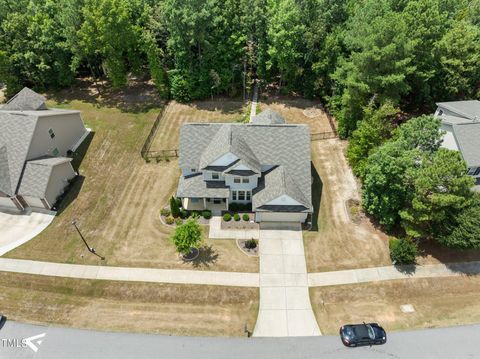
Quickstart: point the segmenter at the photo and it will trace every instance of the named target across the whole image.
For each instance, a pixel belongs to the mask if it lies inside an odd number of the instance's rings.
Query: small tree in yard
[[[199,225],[195,219],[191,218],[181,225],[177,226],[177,227],[172,237],[172,241],[176,248],[178,252],[184,255],[187,255],[191,253],[193,248],[197,249],[201,241],[201,237],[202,233],[201,229]]]
[[[415,263],[416,257],[418,253],[418,249],[415,243],[409,239],[400,239],[392,238],[389,242],[390,256],[392,260],[395,264],[411,264]]]
[[[170,207],[171,215],[176,218],[180,215],[180,209],[178,203],[178,201],[172,196],[170,200]]]

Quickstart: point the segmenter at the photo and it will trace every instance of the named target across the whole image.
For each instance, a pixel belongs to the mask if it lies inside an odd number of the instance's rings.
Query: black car
[[[386,334],[385,330],[376,323],[364,323],[362,324],[353,324],[345,325],[340,328],[340,336],[342,341],[345,346],[353,347],[357,346],[376,345],[386,344]]]

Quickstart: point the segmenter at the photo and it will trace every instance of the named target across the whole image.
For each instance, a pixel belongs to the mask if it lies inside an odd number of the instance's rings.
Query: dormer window
[[[196,172],[196,169],[195,168],[191,168],[191,172],[194,173]]]
[[[55,136],[55,134],[53,130],[53,129],[50,128],[48,131],[49,134],[52,140]]]
[[[212,173],[212,179],[217,180],[219,179],[219,174],[217,173]]]
[[[249,178],[248,177],[244,177],[243,179],[242,177],[242,183],[249,183]]]
[[[234,177],[234,183],[241,183],[241,178],[239,177]]]
[[[443,114],[443,110],[440,109],[438,112],[438,116],[442,116]]]

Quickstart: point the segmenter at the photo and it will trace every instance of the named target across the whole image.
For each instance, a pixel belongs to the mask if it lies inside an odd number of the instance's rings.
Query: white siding
[[[443,138],[442,147],[452,150],[459,150],[455,138],[453,134],[453,130],[451,125],[442,124],[441,129],[445,131],[446,133]]]
[[[9,197],[0,197],[0,207],[5,207],[14,209],[18,209],[17,208],[13,202]]]
[[[67,113],[56,115],[39,117],[27,158],[27,160],[37,158],[44,155],[57,156],[66,156],[68,149],[69,151],[87,131],[82,121],[79,113]],[[49,133],[49,129],[52,129],[56,137],[52,138]],[[58,155],[54,153],[55,147],[58,151]]]
[[[64,192],[64,188],[68,185],[68,180],[75,177],[75,173],[72,167],[70,162],[68,162],[55,166],[52,170],[45,197],[48,202],[52,207],[55,202],[58,196]]]
[[[224,181],[225,179],[223,175],[219,172],[209,171],[203,171],[203,176],[204,180],[209,181]],[[219,178],[217,179],[213,179],[212,176],[213,173],[215,173],[219,175]]]
[[[249,178],[249,183],[235,183],[234,180],[235,177],[241,178],[245,178],[245,177],[229,175],[226,175],[225,178],[226,185],[230,187],[231,190],[252,190],[252,189],[257,187],[258,178],[256,175],[247,177]]]
[[[283,212],[256,212],[256,221],[259,222],[305,222],[307,217],[307,213]]]
[[[24,199],[30,207],[35,208],[40,208],[45,209],[45,206],[41,200],[41,199],[33,197],[25,196],[24,195]]]
[[[283,195],[265,204],[268,205],[300,205],[302,204],[298,202],[287,195]]]

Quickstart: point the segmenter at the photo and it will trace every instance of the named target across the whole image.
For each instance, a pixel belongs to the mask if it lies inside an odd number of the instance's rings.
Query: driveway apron
[[[260,229],[260,304],[259,313],[253,335],[259,337],[315,336],[322,335],[312,310],[309,295],[306,263],[301,229],[299,224],[296,229]]]

